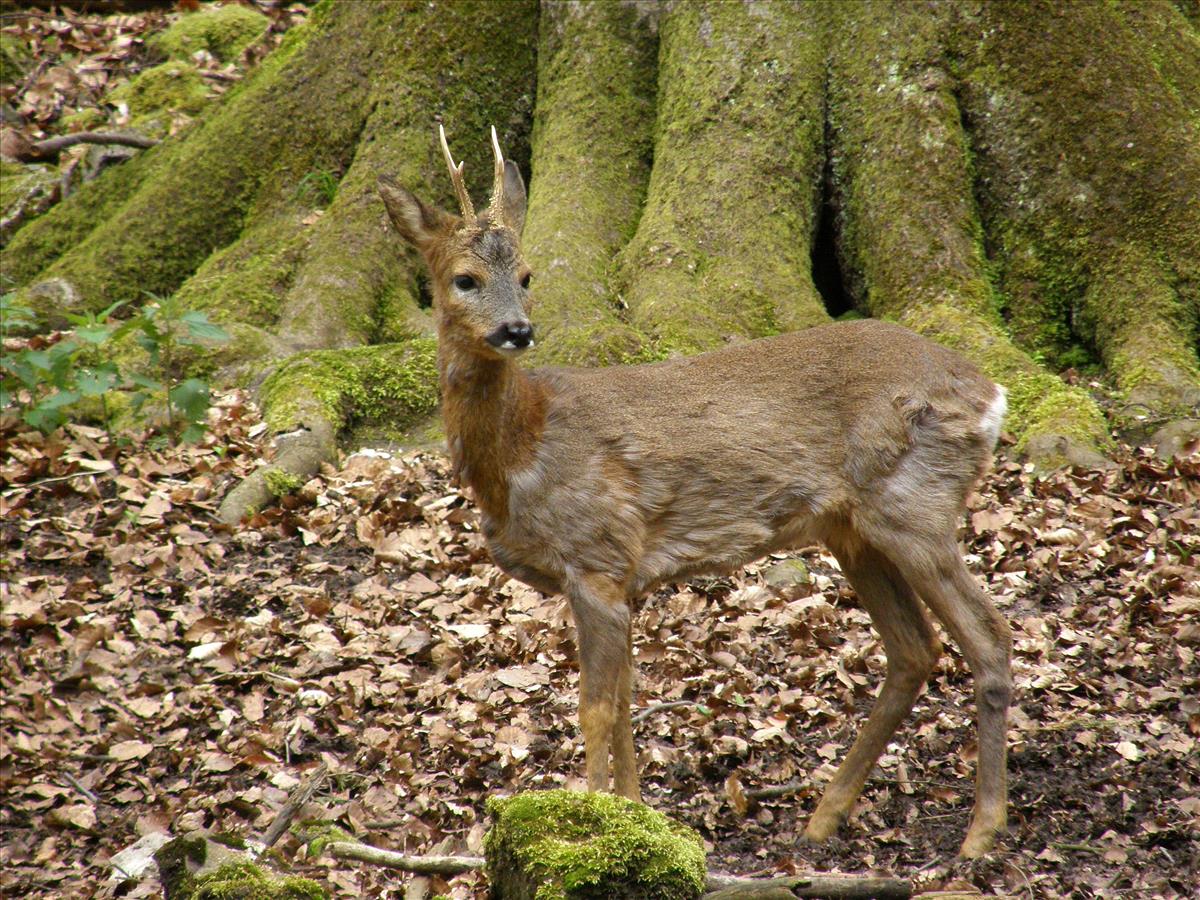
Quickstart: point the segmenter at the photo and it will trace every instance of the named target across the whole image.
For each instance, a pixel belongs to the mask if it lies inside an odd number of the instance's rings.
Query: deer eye
[[[455,287],[462,291],[469,291],[474,289],[477,285],[475,279],[468,275],[457,275],[453,280]]]
[[[528,289],[531,281],[532,273],[526,273],[520,280],[520,284],[523,289]]]

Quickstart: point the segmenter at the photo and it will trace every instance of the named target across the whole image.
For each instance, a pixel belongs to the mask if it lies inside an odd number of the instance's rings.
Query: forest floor
[[[300,818],[330,820],[366,843],[411,852],[481,852],[486,795],[582,783],[574,636],[564,604],[504,578],[486,559],[474,509],[449,481],[445,459],[435,454],[356,454],[238,529],[217,525],[213,515],[224,490],[270,454],[253,405],[231,392],[213,410],[209,436],[197,446],[171,447],[148,435],[116,448],[102,431],[77,425],[48,439],[0,417],[0,895],[36,897],[157,896],[158,880],[115,878],[110,858],[145,835],[206,829],[252,836],[264,830],[298,783],[323,761],[332,773]],[[1021,897],[1191,897],[1200,881],[1200,454],[1167,465],[1140,448],[1122,447],[1114,468],[1036,478],[1002,456],[972,501],[963,532],[971,563],[1014,626],[1016,694],[1010,733],[1011,831],[997,853],[972,864],[953,860],[971,808],[974,755],[971,678],[950,647],[910,719],[881,762],[850,822],[829,846],[805,847],[798,838],[823,786],[848,748],[883,677],[882,647],[831,557],[814,547],[797,554],[805,569],[770,560],[730,576],[665,587],[647,600],[636,620],[638,734],[646,802],[697,829],[709,845],[709,868],[742,874],[818,870],[913,878],[921,890],[973,886],[985,894]],[[122,17],[51,16],[5,17],[4,30],[27,41],[36,66],[2,98],[18,112],[30,142],[61,133],[68,114],[95,109],[121,128],[129,111],[102,98],[140,70],[144,38],[172,20],[157,13]],[[297,835],[278,843],[275,862],[322,881],[336,897],[402,896],[402,875],[308,854]],[[202,59],[208,92],[219,95],[242,70]],[[455,898],[482,894],[482,877],[471,874],[432,887]],[[304,10],[262,2],[279,34]],[[753,790],[788,784],[792,795],[755,803]],[[85,159],[82,145],[64,155],[68,169]]]
[[[472,506],[450,482],[444,457],[431,453],[357,453],[236,529],[217,525],[213,514],[224,489],[269,454],[254,406],[234,392],[220,396],[203,443],[173,448],[146,436],[116,448],[99,429],[74,426],[49,438],[0,419],[3,568],[0,572],[3,721],[0,727],[0,892],[9,897],[156,896],[158,880],[115,877],[109,859],[148,833],[205,830],[261,834],[297,784],[322,761],[332,773],[300,818],[331,821],[365,842],[402,851],[480,853],[487,795],[582,783],[582,742],[576,726],[577,676],[573,631],[563,602],[508,580],[488,562]],[[647,803],[698,830],[709,846],[709,868],[742,874],[807,870],[889,874],[913,879],[921,890],[974,886],[985,894],[1021,897],[1186,897],[1200,885],[1200,454],[1165,464],[1145,450],[1124,447],[1109,471],[1067,471],[1041,481],[1002,455],[971,501],[962,534],[971,564],[1014,626],[1016,695],[1010,731],[1011,830],[998,851],[979,862],[954,861],[971,806],[974,741],[971,679],[955,650],[945,653],[913,715],[880,762],[851,821],[829,846],[805,847],[799,837],[823,785],[848,747],[883,677],[882,647],[831,557],[814,547],[797,554],[807,570],[771,559],[732,575],[665,587],[650,597],[635,619],[637,734]],[[320,880],[336,897],[403,896],[404,875],[307,853],[296,834],[276,844],[276,863]],[[453,898],[483,894],[477,873],[433,885]],[[789,782],[796,794],[755,803],[751,791]]]

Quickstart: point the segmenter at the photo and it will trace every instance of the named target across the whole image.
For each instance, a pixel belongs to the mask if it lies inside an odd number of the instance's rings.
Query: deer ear
[[[517,165],[510,160],[506,160],[504,166],[503,216],[506,223],[520,236],[523,229],[526,210],[527,198],[525,185]]]
[[[408,190],[400,186],[387,176],[379,176],[377,187],[392,223],[401,236],[419,250],[423,250],[442,230],[451,217],[440,209],[427,205]]]

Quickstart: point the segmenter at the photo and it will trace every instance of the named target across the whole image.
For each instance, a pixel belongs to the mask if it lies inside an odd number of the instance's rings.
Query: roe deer
[[[441,130],[441,144],[461,208],[461,216],[432,207],[384,176],[378,186],[394,228],[422,254],[430,272],[439,340],[438,363],[446,434],[456,473],[474,492],[489,549],[500,569],[541,591],[566,594],[577,626],[580,663],[580,711],[589,791],[608,790],[610,752],[616,792],[637,800],[639,785],[631,722],[631,601],[657,585],[696,573],[726,571],[780,549],[821,541],[832,551],[883,639],[889,668],[876,704],[806,827],[810,839],[829,838],[846,817],[883,749],[911,709],[942,648],[924,610],[928,608],[958,643],[975,677],[979,745],[975,810],[960,853],[971,858],[987,852],[1006,824],[1006,721],[1010,695],[1011,630],[966,568],[955,534],[970,490],[989,465],[1006,406],[1005,392],[956,353],[893,324],[865,319],[731,345],[702,355],[649,364],[598,369],[522,369],[514,359],[533,344],[529,269],[519,248],[527,197],[518,167],[504,160],[493,128],[494,186],[489,207],[478,216]]]

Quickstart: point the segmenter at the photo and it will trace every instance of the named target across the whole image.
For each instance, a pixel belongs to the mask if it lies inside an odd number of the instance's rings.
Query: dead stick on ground
[[[904,900],[912,896],[912,886],[907,880],[883,877],[842,875],[804,875],[770,878],[752,878],[710,873],[707,878],[706,889],[711,900],[732,900],[736,898],[769,897],[773,895],[812,898],[830,898],[834,900],[855,900],[859,898],[879,898],[883,900]]]
[[[322,762],[303,782],[294,789],[287,802],[272,822],[263,838],[264,849],[271,847],[288,828],[291,821],[302,806],[307,803],[313,794],[323,781],[328,773],[328,766]]]
[[[336,858],[351,859],[420,874],[454,875],[483,868],[484,862],[482,857],[460,856],[415,856],[398,853],[355,842],[331,842],[326,847],[329,853]]]
[[[96,795],[71,774],[68,772],[63,772],[64,779],[76,790],[93,804],[99,804],[100,800]]]
[[[658,712],[674,708],[689,707],[695,707],[701,705],[695,701],[672,701],[654,704],[640,711],[632,717],[631,724],[635,725],[647,719]]]
[[[720,893],[722,897],[751,896],[773,890],[789,890],[794,897],[825,898],[840,900],[875,897],[885,900],[908,898],[912,892],[910,882],[901,879],[840,875],[805,875],[780,878],[748,878],[710,873],[706,883],[706,890]],[[454,875],[483,868],[485,862],[481,857],[461,856],[417,856],[402,854],[354,842],[332,842],[325,847],[334,858],[351,859],[420,874]]]
[[[28,162],[56,159],[63,150],[81,143],[126,146],[145,150],[158,144],[157,140],[133,133],[87,132],[78,132],[28,143],[18,157],[21,161]]]
[[[758,801],[786,797],[800,792],[805,787],[805,783],[797,781],[779,785],[743,791],[746,799]]]

